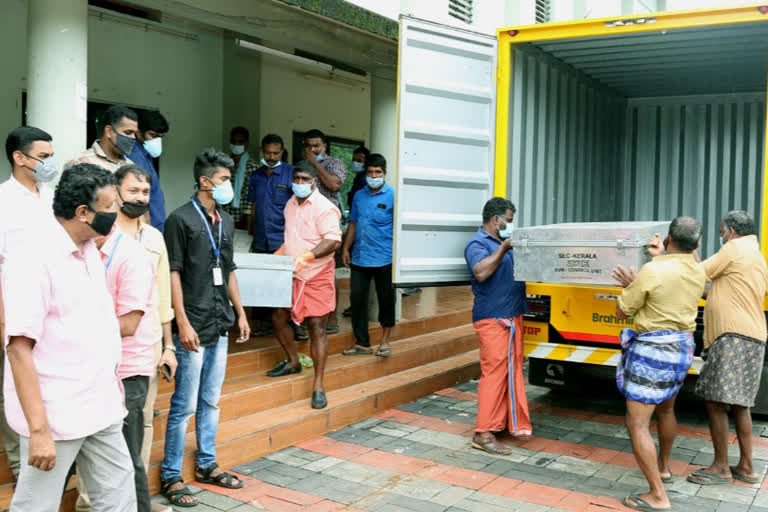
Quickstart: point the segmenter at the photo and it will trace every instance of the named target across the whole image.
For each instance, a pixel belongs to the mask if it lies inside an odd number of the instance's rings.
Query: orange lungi
[[[336,302],[335,280],[335,262],[331,259],[326,266],[307,281],[294,278],[293,283],[293,304],[291,310],[291,318],[297,325],[302,323],[306,317],[322,317],[334,311]]]
[[[485,319],[474,323],[480,346],[480,354],[481,376],[478,387],[478,408],[475,432],[495,432],[507,429],[514,435],[530,435],[532,430],[525,388],[525,380],[523,374],[523,316],[513,318],[511,328],[502,324],[503,320]]]

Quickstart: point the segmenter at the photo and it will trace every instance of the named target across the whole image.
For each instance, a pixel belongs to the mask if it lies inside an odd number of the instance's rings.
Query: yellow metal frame
[[[508,175],[509,102],[512,68],[512,44],[526,42],[575,38],[594,37],[675,29],[755,22],[768,22],[768,14],[761,13],[757,8],[768,5],[767,2],[731,8],[703,9],[573,21],[502,28],[497,30],[498,47],[497,76],[496,147],[495,151],[494,196],[507,197]],[[762,206],[761,239],[763,255],[768,259],[768,158],[765,158]],[[619,26],[609,26],[609,22],[655,18],[655,23],[630,23]],[[768,129],[766,129],[765,155],[768,155]],[[514,37],[509,31],[516,31]]]

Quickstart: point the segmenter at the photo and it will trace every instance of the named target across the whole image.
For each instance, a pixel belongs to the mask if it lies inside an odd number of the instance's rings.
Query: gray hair
[[[679,249],[684,252],[692,252],[697,249],[701,235],[701,225],[697,220],[691,217],[681,216],[674,219],[669,226],[669,235],[672,240]]]
[[[736,210],[728,212],[722,219],[721,223],[726,229],[731,228],[740,236],[747,236],[756,234],[754,221],[752,217],[748,212],[741,210]]]

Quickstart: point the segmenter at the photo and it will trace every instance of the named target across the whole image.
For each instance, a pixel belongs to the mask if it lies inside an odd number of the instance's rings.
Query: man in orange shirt
[[[317,168],[304,160],[293,169],[293,195],[285,205],[285,243],[275,254],[284,254],[295,258],[292,307],[290,311],[282,310],[274,317],[275,333],[289,359],[277,363],[266,375],[276,377],[300,372],[302,367],[299,361],[289,320],[299,325],[306,319],[309,327],[310,351],[314,366],[315,373],[311,405],[318,410],[327,406],[323,378],[328,348],[327,336],[325,328],[327,314],[334,310],[336,301],[334,253],[341,244],[341,230],[339,224],[341,216],[340,210],[317,190]]]

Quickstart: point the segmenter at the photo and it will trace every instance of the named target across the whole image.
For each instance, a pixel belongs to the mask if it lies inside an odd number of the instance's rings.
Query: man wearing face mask
[[[136,140],[136,134],[138,130],[138,116],[134,111],[126,107],[118,105],[113,105],[106,109],[102,116],[102,135],[90,148],[74,159],[67,162],[64,167],[66,169],[77,163],[87,163],[99,166],[113,173],[123,165],[135,163],[127,157],[133,150]]]
[[[261,166],[251,174],[248,185],[248,203],[253,205],[251,217],[253,221],[251,227],[253,238],[250,252],[264,254],[272,254],[280,248],[284,241],[285,218],[284,213],[285,205],[292,195],[293,166],[280,161],[284,145],[281,136],[274,134],[268,134],[261,140],[262,155]],[[259,318],[260,327],[255,330],[255,336],[271,335],[273,328],[271,317],[275,314],[273,310],[257,309],[255,313]]]
[[[750,409],[754,405],[759,388],[764,361],[766,334],[766,321],[763,305],[768,277],[765,259],[761,253],[754,220],[747,211],[736,210],[726,214],[721,220],[719,228],[722,245],[717,253],[700,263],[712,283],[704,312],[704,346],[707,351],[707,356],[696,385],[696,393],[704,398],[714,450],[714,460],[711,466],[697,471],[688,477],[688,481],[706,485],[727,483],[735,479],[750,484],[762,482],[762,474],[753,468],[752,445],[752,421]],[[740,450],[739,462],[735,465],[729,465],[728,439],[729,435],[728,408],[732,411]]]
[[[253,227],[253,205],[249,198],[250,194],[249,189],[250,178],[260,166],[259,159],[251,156],[248,150],[249,142],[249,130],[242,126],[235,126],[230,133],[230,145],[231,157],[235,165],[232,177],[232,182],[234,194],[233,200],[224,209],[232,215],[236,228],[250,231]]]
[[[125,392],[128,415],[124,421],[123,430],[134,464],[138,511],[149,510],[160,512],[170,512],[170,507],[149,501],[146,470],[148,466],[153,434],[153,410],[157,392],[159,368],[166,364],[171,377],[175,372],[177,364],[171,330],[173,315],[170,292],[170,273],[167,253],[162,233],[142,220],[149,207],[151,177],[146,170],[137,165],[125,165],[115,173],[119,206],[116,228],[109,238],[100,242],[101,257],[108,263],[107,281],[117,306],[117,312],[122,324],[135,321],[138,311],[146,310],[132,335],[123,332],[123,356],[119,370]],[[76,509],[81,512],[91,509],[83,485],[78,481],[80,494]],[[144,290],[145,286],[151,286],[151,293]]]
[[[341,352],[345,355],[371,354],[368,317],[368,301],[370,282],[374,279],[379,309],[379,321],[383,330],[381,343],[376,352],[378,357],[387,357],[391,355],[390,341],[392,328],[395,324],[395,295],[392,280],[392,261],[394,189],[386,183],[386,160],[381,154],[372,154],[365,161],[366,186],[356,194],[351,207],[350,223],[345,236],[342,254],[344,265],[351,268],[350,290],[352,309],[352,322],[356,344]]]
[[[2,272],[5,260],[15,251],[23,258],[27,251],[20,242],[28,231],[34,233],[38,232],[53,221],[52,205],[54,192],[46,183],[57,177],[58,169],[53,159],[52,136],[38,128],[26,126],[17,128],[10,132],[6,140],[5,148],[7,157],[12,169],[11,177],[0,185],[0,217],[4,219],[0,227],[0,273]],[[19,473],[19,438],[17,433],[9,427],[4,413],[2,388],[0,390],[0,433],[9,466],[15,481]],[[0,291],[0,340],[3,336],[3,309],[2,294]],[[4,370],[4,351],[0,350],[0,381],[2,381]]]
[[[159,176],[155,168],[153,160],[161,156],[163,149],[163,140],[169,129],[168,121],[160,112],[147,110],[140,113],[138,121],[138,129],[136,133],[136,143],[128,156],[128,158],[148,172],[151,178],[151,188],[149,200],[149,220],[152,226],[162,233],[166,217],[164,196],[159,181]]]
[[[327,334],[325,329],[326,317],[335,304],[336,293],[334,281],[335,270],[334,253],[340,245],[341,231],[339,224],[341,212],[317,190],[318,177],[315,166],[303,160],[293,169],[293,196],[288,201],[285,208],[285,243],[275,254],[284,254],[295,258],[293,289],[293,303],[290,311],[281,308],[275,316],[275,332],[288,358],[278,364],[266,374],[273,377],[300,372],[302,367],[299,362],[289,322],[293,321],[297,325],[307,320],[309,330],[310,350],[315,372],[311,404],[312,408],[320,409],[327,406],[323,380],[328,348]]]
[[[487,201],[482,212],[483,224],[467,245],[465,254],[474,296],[473,321],[480,347],[480,362],[482,374],[478,388],[478,409],[475,432],[472,442],[473,447],[493,454],[508,455],[511,451],[497,440],[494,433],[506,430],[514,436],[531,436],[532,429],[525,390],[525,380],[523,374],[523,314],[528,313],[524,282],[515,281],[511,236],[516,208],[509,200],[497,196]]]
[[[321,194],[330,200],[332,204],[341,211],[341,205],[337,194],[346,180],[346,166],[340,159],[330,156],[329,151],[330,147],[328,139],[321,130],[313,129],[304,134],[305,160],[315,168],[318,177],[317,188]],[[337,304],[329,315],[326,329],[329,334],[334,334],[340,331],[336,310]],[[341,255],[337,254],[337,265],[342,266]]]
[[[175,341],[178,364],[175,386],[167,422],[164,458],[161,467],[162,492],[174,506],[192,507],[198,501],[184,485],[181,475],[186,433],[190,417],[195,414],[197,441],[195,476],[197,481],[227,488],[241,488],[244,484],[237,477],[220,469],[216,461],[216,439],[219,415],[218,403],[225,376],[230,329],[237,319],[239,335],[236,342],[241,344],[250,338],[250,330],[239,292],[233,258],[234,225],[231,216],[221,208],[232,201],[234,194],[231,181],[233,161],[225,154],[208,147],[196,156],[194,167],[194,175],[197,192],[189,201],[169,215],[164,234],[170,262],[173,307],[175,312],[177,331]]]
[[[364,172],[365,162],[366,158],[370,155],[370,150],[364,146],[359,146],[354,150],[350,169],[355,175],[352,187],[348,193],[347,198],[347,205],[351,208],[356,193],[367,185],[366,180],[366,173]]]
[[[53,211],[56,218],[42,237],[36,232],[32,246],[36,247],[22,258],[11,257],[3,277],[4,292],[15,299],[6,303],[7,357],[10,371],[5,374],[6,416],[11,427],[20,434],[22,464],[17,488],[10,509],[21,512],[58,512],[61,495],[51,490],[63,488],[70,467],[77,459],[80,476],[90,489],[94,512],[135,512],[137,507],[133,467],[122,431],[125,412],[117,371],[121,356],[121,334],[112,299],[107,289],[104,265],[94,239],[109,235],[116,218],[116,193],[112,173],[93,165],[77,164],[63,173],[54,196]]]

